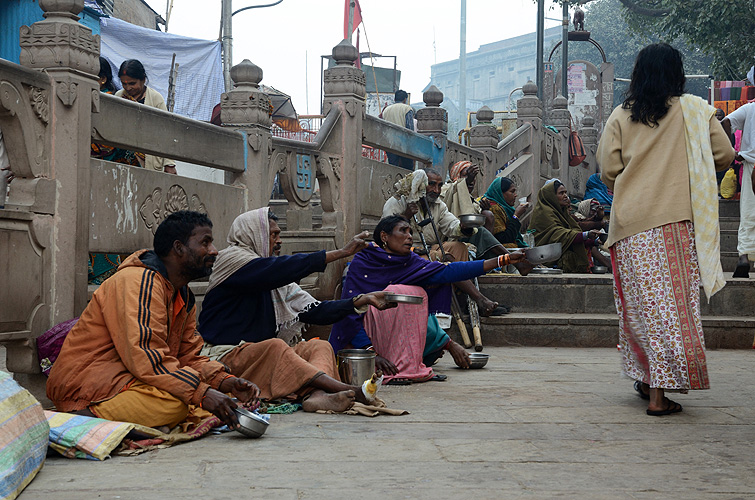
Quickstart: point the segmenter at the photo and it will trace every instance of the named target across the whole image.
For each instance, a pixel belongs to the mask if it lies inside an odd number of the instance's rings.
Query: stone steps
[[[583,347],[612,347],[618,344],[618,317],[615,312],[611,314],[557,313],[512,313],[506,316],[481,318],[481,333],[483,345],[494,346]],[[702,320],[707,349],[746,349],[752,347],[755,330],[755,317],[729,316],[704,316]],[[451,335],[461,344],[459,332],[455,328]]]
[[[479,278],[480,288],[485,295],[512,308],[512,313],[506,316],[481,318],[483,345],[494,346],[605,347],[617,346],[618,338],[618,322],[613,295],[613,278],[609,275],[575,275],[554,276],[532,275],[526,277],[510,275],[488,275]],[[755,280],[733,279],[729,273],[727,285],[708,302],[702,293],[701,312],[707,347],[713,349],[726,348],[743,349],[752,347],[755,330],[755,317],[751,305],[755,299]],[[456,341],[462,341],[455,323],[449,333]],[[471,336],[468,318],[465,319]]]

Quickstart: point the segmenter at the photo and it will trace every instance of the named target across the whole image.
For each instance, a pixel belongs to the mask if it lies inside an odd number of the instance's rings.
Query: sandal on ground
[[[647,415],[654,416],[662,416],[671,414],[681,412],[683,409],[681,405],[667,398],[663,398],[667,405],[666,409],[660,410],[653,410],[647,409],[646,411]]]
[[[747,264],[739,264],[737,265],[733,274],[733,278],[749,278],[749,270],[750,266],[748,262]]]
[[[397,379],[392,379],[384,384],[387,385],[399,385],[403,386],[412,384],[412,381],[409,379],[395,378]]]
[[[649,400],[649,394],[644,392],[642,389],[642,382],[638,381],[634,381],[634,390],[638,393],[641,398],[645,400]]]
[[[432,381],[446,381],[448,377],[446,376],[448,375],[440,374],[435,374],[429,379],[427,380]]]

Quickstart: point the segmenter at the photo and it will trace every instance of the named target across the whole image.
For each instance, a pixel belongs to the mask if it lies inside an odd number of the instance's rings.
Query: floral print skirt
[[[700,310],[700,276],[694,240],[694,225],[687,221],[666,225],[648,230],[618,241],[610,248],[614,273],[614,296],[619,319],[619,344],[623,357],[623,372],[633,379],[648,383],[650,387],[674,390],[705,389],[709,387]]]

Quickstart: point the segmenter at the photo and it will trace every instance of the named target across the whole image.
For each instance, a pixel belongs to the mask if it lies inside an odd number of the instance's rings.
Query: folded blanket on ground
[[[135,427],[142,427],[132,423],[118,422],[72,414],[49,411],[44,412],[50,427],[49,439],[51,448],[68,458],[80,458],[92,460],[103,460],[109,457],[111,452],[119,446],[127,434]]]
[[[72,414],[49,411],[44,412],[49,424],[49,446],[67,458],[80,458],[92,460],[104,460],[112,455],[134,455],[155,449],[166,448],[175,444],[196,439],[210,432],[210,430],[223,424],[218,418],[199,408],[193,408],[186,420],[166,434],[156,429],[132,423],[112,421]],[[124,439],[131,430],[137,431],[148,438],[139,440]]]
[[[8,373],[0,371],[0,499],[15,499],[31,481],[42,467],[46,456],[49,429],[40,404],[31,394],[16,383]]]

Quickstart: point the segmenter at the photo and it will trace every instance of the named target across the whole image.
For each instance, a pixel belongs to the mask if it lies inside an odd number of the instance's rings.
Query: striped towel
[[[684,121],[693,221],[695,232],[695,245],[698,256],[701,279],[705,293],[709,301],[711,296],[726,285],[720,261],[720,241],[717,188],[714,163],[710,137],[709,121],[716,109],[697,96],[683,94],[680,99]]]
[[[49,430],[41,405],[30,393],[18,385],[8,373],[0,371],[0,499],[15,499],[31,481],[42,467],[46,456]]]
[[[49,432],[50,446],[64,456],[68,458],[82,458],[92,460],[103,460],[109,457],[111,452],[118,446],[131,429],[138,426],[132,423],[118,422],[66,413],[44,411],[50,428]]]

